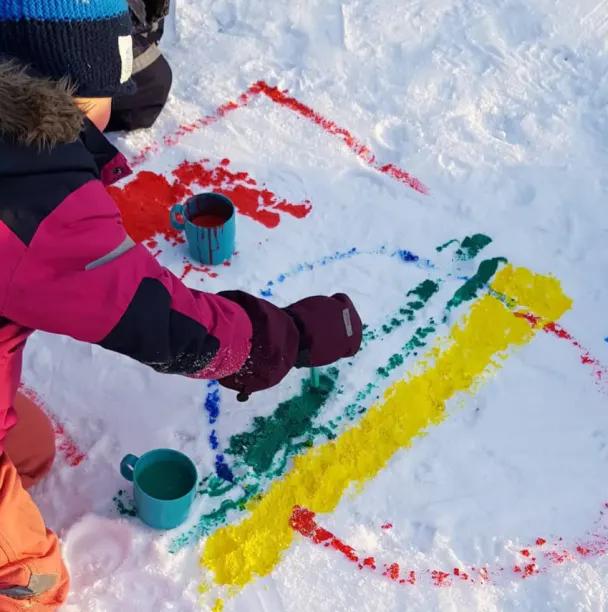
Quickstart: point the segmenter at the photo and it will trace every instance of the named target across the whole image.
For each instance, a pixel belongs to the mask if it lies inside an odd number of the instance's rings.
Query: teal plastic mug
[[[184,203],[173,206],[170,212],[171,225],[176,229],[185,232],[191,256],[198,262],[209,265],[219,265],[231,259],[235,249],[236,227],[236,215],[234,206],[228,197],[216,193],[206,193],[193,196]]]
[[[171,529],[177,527],[187,519],[195,494],[198,477],[196,468],[189,458],[178,451],[170,449],[158,449],[147,452],[140,457],[128,453],[120,462],[120,470],[123,477],[134,483],[134,498],[138,516],[144,522],[155,529]]]

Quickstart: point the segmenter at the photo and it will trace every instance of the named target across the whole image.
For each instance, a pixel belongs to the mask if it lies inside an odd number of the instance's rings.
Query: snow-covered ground
[[[23,382],[43,399],[58,425],[61,450],[51,476],[33,492],[50,526],[60,532],[74,584],[67,612],[234,610],[240,611],[369,610],[599,610],[608,608],[608,521],[602,516],[608,497],[608,370],[608,217],[605,206],[608,195],[608,2],[604,0],[403,0],[257,0],[174,0],[175,13],[162,44],[175,73],[171,101],[154,129],[116,140],[136,164],[136,174],[113,192],[125,214],[127,227],[191,286],[210,291],[240,287],[283,304],[312,293],[350,292],[369,327],[365,347],[355,359],[323,374],[326,394],[317,400],[303,384],[304,372],[293,372],[282,385],[239,405],[233,394],[206,383],[159,375],[122,357],[62,338],[38,334],[28,344]],[[171,533],[155,533],[130,516],[130,489],[116,469],[122,456],[168,445],[192,456],[203,480],[189,524]],[[212,271],[186,268],[184,248],[168,230],[167,198],[158,185],[178,190],[224,189],[239,207],[237,254],[231,266]],[[503,306],[496,291],[518,301]],[[534,289],[524,268],[540,276]]]

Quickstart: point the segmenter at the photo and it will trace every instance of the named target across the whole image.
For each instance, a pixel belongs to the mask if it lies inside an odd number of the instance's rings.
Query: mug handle
[[[185,229],[185,222],[179,221],[178,217],[180,216],[185,220],[184,206],[181,204],[177,204],[172,207],[170,214],[170,220],[172,225],[175,229],[180,231]]]
[[[133,481],[133,477],[135,466],[139,459],[140,458],[132,454],[128,454],[121,460],[120,467],[120,471],[122,476],[129,481]]]

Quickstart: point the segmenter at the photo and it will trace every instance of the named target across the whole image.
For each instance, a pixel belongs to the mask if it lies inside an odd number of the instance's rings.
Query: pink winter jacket
[[[252,331],[250,320],[240,305],[222,297],[191,290],[160,265],[143,246],[135,244],[125,232],[118,209],[104,187],[131,173],[125,160],[91,123],[84,120],[63,85],[35,79],[0,65],[0,443],[16,420],[12,405],[19,384],[23,349],[28,336],[36,329],[66,335],[130,356],[160,371],[204,378],[222,378],[239,370],[249,355]]]

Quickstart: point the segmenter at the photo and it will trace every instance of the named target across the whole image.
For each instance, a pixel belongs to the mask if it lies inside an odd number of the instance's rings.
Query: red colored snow
[[[528,577],[539,573],[539,571],[536,565],[536,563],[531,563],[524,566],[524,571],[523,578]]]
[[[528,321],[533,327],[538,327],[543,319],[531,313],[525,312],[514,312],[514,315],[519,318],[522,318]]]
[[[383,575],[388,577],[392,580],[400,580],[400,567],[398,563],[392,563],[386,567],[386,569]]]
[[[223,159],[217,167],[207,166],[209,159],[198,163],[183,162],[173,173],[179,182],[190,187],[195,184],[205,189],[220,193],[230,198],[240,214],[251,218],[269,228],[274,228],[280,224],[280,216],[276,210],[287,213],[297,218],[303,218],[311,212],[312,207],[310,201],[306,200],[301,203],[291,203],[286,200],[278,198],[273,192],[257,185],[256,181],[245,172],[233,172],[228,170],[229,160]]]
[[[462,571],[458,568],[454,568],[453,573],[454,575],[458,577],[462,580],[464,581],[468,581],[469,579],[469,574],[463,571]]]
[[[451,586],[451,577],[449,573],[444,572],[440,570],[431,570],[431,577],[435,586],[441,586],[439,587],[447,586]]]
[[[572,561],[574,558],[572,554],[568,551],[564,549],[558,549],[545,552],[544,555],[547,559],[553,563],[558,565],[563,563],[567,561]]]
[[[210,268],[211,267],[205,266],[201,266],[193,264],[187,261],[184,264],[184,268],[182,273],[180,276],[180,280],[184,280],[191,272],[199,272],[211,278],[215,278],[219,275]]]
[[[572,551],[565,549],[562,543],[564,538],[558,538],[550,545],[545,538],[538,537],[533,545],[520,549],[519,553],[528,561],[524,564],[516,564],[509,568],[498,564],[491,569],[494,578],[503,575],[527,579],[546,572],[551,566],[573,561],[577,555],[586,559],[608,554],[608,517],[602,510],[594,531],[588,532],[589,540],[575,545]],[[490,583],[490,569],[487,565],[478,569],[474,566],[464,569],[456,567],[449,572],[436,568],[423,569],[418,571],[410,570],[403,572],[398,562],[383,563],[384,570],[381,574],[396,583],[413,585],[417,583],[417,575],[427,575],[432,585],[443,588],[453,586],[455,577],[469,585]],[[356,564],[359,570],[366,568],[376,572],[376,561],[374,557],[368,557],[361,559],[354,549],[317,524],[315,520],[315,513],[300,507],[295,507],[290,521],[291,527],[315,543],[339,550],[347,559]],[[537,555],[541,556],[541,562],[537,562]]]
[[[184,162],[173,170],[174,181],[170,182],[165,176],[147,171],[141,171],[132,180],[122,187],[109,187],[108,191],[119,207],[126,230],[136,242],[143,242],[150,249],[157,247],[156,236],[161,235],[174,244],[185,242],[183,234],[172,227],[169,220],[169,211],[174,204],[182,202],[195,191],[194,185],[204,190],[220,193],[230,198],[238,212],[270,228],[278,226],[282,217],[279,212],[289,214],[296,218],[302,218],[309,214],[312,208],[310,201],[294,203],[279,198],[272,192],[259,184],[245,172],[234,172],[228,169],[230,161],[224,158],[218,166],[213,166],[207,158],[199,162]]]
[[[152,248],[157,244],[153,237],[160,234],[173,243],[184,243],[184,236],[171,226],[169,220],[169,210],[171,206],[182,201],[191,193],[186,186],[177,182],[172,184],[163,176],[152,172],[142,171],[136,175],[134,179],[122,187],[109,186],[108,191],[119,207],[127,233],[137,242],[145,243],[148,248]]]
[[[373,569],[376,569],[376,563],[374,557],[368,557],[364,559],[363,558],[362,566],[365,567],[369,567]]]

